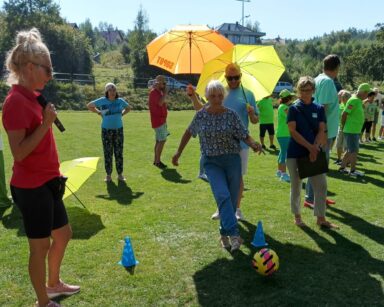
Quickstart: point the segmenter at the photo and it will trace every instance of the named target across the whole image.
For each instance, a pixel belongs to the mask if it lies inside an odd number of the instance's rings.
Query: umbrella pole
[[[83,203],[77,196],[69,187],[70,186],[66,185],[66,189],[67,187],[68,189],[75,197],[84,208],[87,209]]]
[[[240,84],[244,98],[247,104],[249,103],[246,96],[244,89],[242,84]]]
[[[192,32],[189,32],[189,42],[190,58],[190,73],[191,75],[191,70],[193,69],[191,69],[192,53]]]

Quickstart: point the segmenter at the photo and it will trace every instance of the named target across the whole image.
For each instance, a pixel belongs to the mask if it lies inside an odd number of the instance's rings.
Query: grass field
[[[107,185],[103,180],[105,175],[102,158],[96,172],[76,194],[86,206],[86,211],[72,195],[65,201],[74,234],[62,266],[62,279],[82,286],[80,294],[58,300],[65,306],[250,306],[256,305],[281,306],[384,306],[384,221],[383,217],[384,157],[384,143],[362,146],[358,168],[366,172],[366,177],[354,179],[337,173],[332,163],[328,179],[329,195],[338,202],[326,212],[329,219],[340,226],[339,231],[324,231],[317,227],[311,209],[303,208],[303,217],[309,226],[305,231],[294,226],[289,203],[289,184],[279,182],[275,176],[277,154],[270,152],[261,156],[251,155],[245,182],[245,190],[242,206],[247,222],[240,223],[240,230],[245,242],[240,251],[232,255],[219,247],[218,222],[209,219],[215,208],[215,203],[208,184],[197,178],[199,157],[198,140],[193,139],[184,152],[178,168],[172,167],[170,161],[182,134],[193,116],[193,111],[170,112],[168,121],[171,134],[164,150],[164,160],[170,168],[162,171],[152,166],[154,137],[147,112],[133,112],[124,117],[125,145],[124,151],[126,183],[117,183],[115,172],[113,183]],[[32,306],[35,299],[27,272],[28,248],[19,213],[14,207],[0,212],[0,306]],[[68,130],[61,134],[54,129],[61,161],[90,156],[102,156],[100,133],[100,118],[88,112],[60,112],[60,118]],[[266,240],[280,257],[280,270],[268,279],[259,275],[251,268],[251,259],[256,250],[251,244],[258,221],[262,221]],[[125,235],[130,237],[139,264],[132,275],[117,263],[121,258]],[[10,177],[11,159],[6,137],[3,131],[7,177]],[[250,134],[257,136],[257,128],[253,126]]]

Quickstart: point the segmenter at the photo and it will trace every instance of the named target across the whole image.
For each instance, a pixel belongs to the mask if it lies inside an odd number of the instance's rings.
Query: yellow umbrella
[[[205,88],[209,81],[214,79],[219,80],[226,85],[225,74],[225,69],[228,64],[233,63],[237,63],[240,67],[242,74],[242,85],[254,93],[256,100],[259,100],[269,95],[271,95],[280,77],[283,73],[285,68],[278,56],[273,46],[247,45],[236,45],[230,50],[220,55],[207,63],[204,67],[199,80],[196,91],[201,96],[205,96]]]
[[[157,66],[174,74],[200,74],[205,63],[231,48],[233,45],[230,41],[216,31],[209,28],[203,25],[180,25],[159,36],[147,45],[147,51],[149,60],[149,64]]]
[[[96,170],[99,157],[83,157],[85,158],[80,158],[68,161],[62,162],[60,166],[60,171],[64,176],[68,177],[66,184],[66,189],[63,198],[64,199],[78,190],[84,183]]]

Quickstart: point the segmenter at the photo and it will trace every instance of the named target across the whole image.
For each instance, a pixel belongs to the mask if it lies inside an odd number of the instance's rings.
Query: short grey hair
[[[214,92],[218,92],[224,96],[225,96],[225,89],[222,83],[218,80],[211,80],[207,85],[205,91],[205,95],[207,98]]]
[[[309,76],[303,76],[301,77],[300,77],[298,82],[297,85],[297,90],[299,91],[305,87],[305,86],[310,85],[314,91],[316,86],[315,83],[315,82],[313,78]]]
[[[349,91],[345,90],[340,90],[338,93],[339,99],[342,100],[342,99],[346,101],[347,100],[351,97],[351,93]]]

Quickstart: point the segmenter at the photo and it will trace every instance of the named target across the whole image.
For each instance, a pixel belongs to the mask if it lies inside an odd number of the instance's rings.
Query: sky
[[[345,30],[352,27],[362,30],[374,30],[376,23],[384,23],[384,0],[344,0],[284,0],[280,1],[274,0],[250,0],[250,2],[244,2],[244,11],[245,21],[249,20],[253,23],[258,20],[262,32],[266,33],[265,38],[276,38],[307,39],[317,36],[321,36],[332,31]],[[237,0],[107,0],[54,0],[61,8],[61,16],[72,22],[79,24],[89,18],[93,26],[97,26],[101,22],[106,22],[125,32],[134,27],[134,22],[141,6],[146,13],[149,23],[149,29],[160,34],[179,24],[204,24],[215,28],[225,22],[232,23],[237,21],[241,24],[242,14],[242,2]],[[4,1],[0,1],[1,7]]]

